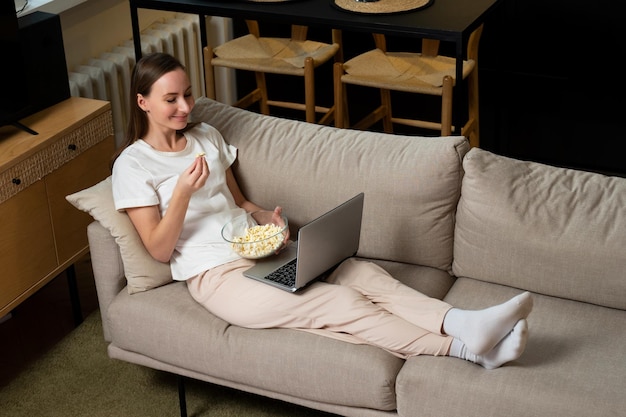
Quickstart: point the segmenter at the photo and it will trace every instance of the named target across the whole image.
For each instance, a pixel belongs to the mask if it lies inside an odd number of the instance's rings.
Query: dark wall
[[[626,140],[622,120],[625,109],[622,60],[626,55],[624,26],[617,23],[622,13],[617,10],[618,1],[602,0],[595,2],[566,1],[505,0],[499,10],[489,18],[480,46],[481,114],[481,130],[483,147],[510,156],[572,167],[626,175],[626,164],[621,150]]]
[[[617,22],[622,14],[618,10],[618,0],[600,0],[596,2],[569,1],[505,0],[487,20],[481,41],[479,57],[481,114],[481,147],[504,155],[558,165],[626,176],[626,162],[621,150],[626,142],[622,120],[626,111],[624,82],[621,78],[626,71],[621,69],[621,61],[626,55],[626,29]],[[355,121],[368,109],[376,104],[377,94],[371,91],[352,88],[348,93],[351,121]],[[362,33],[344,32],[344,45],[347,59],[372,47],[372,38]],[[332,74],[329,66],[317,72],[317,99],[327,105],[332,101]],[[417,106],[437,109],[438,103],[416,102],[413,97],[396,94],[394,104],[395,112],[408,112]],[[267,82],[277,85],[272,91],[289,96],[302,90],[301,80],[274,79]],[[261,34],[270,36],[287,35],[286,28],[272,25]],[[328,29],[311,28],[310,37],[331,39]],[[390,41],[397,47],[411,48],[415,41],[395,38]],[[242,83],[250,86],[251,80],[242,74]],[[246,26],[238,26],[241,32]]]

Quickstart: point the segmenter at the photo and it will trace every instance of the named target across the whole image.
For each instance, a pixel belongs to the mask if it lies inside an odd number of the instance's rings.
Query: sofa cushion
[[[139,236],[126,213],[119,212],[115,209],[113,201],[111,176],[93,186],[70,195],[66,196],[67,200],[77,208],[88,213],[109,231],[119,246],[128,285],[127,289],[131,294],[148,290],[172,282],[172,277],[169,264],[156,261],[147,251],[143,245]]]
[[[465,174],[457,213],[453,274],[530,290],[536,292],[618,308],[626,309],[626,214],[626,179],[511,159],[479,149],[472,149],[464,159]]]
[[[221,104],[202,97],[197,100],[191,119],[205,121],[217,128],[228,142],[240,149],[234,169],[240,184],[248,198],[266,208],[281,205],[290,221],[293,233],[297,228],[360,192],[366,193],[359,256],[430,266],[449,271],[452,263],[454,216],[462,178],[461,160],[470,147],[464,137],[413,137],[342,129],[265,116]]]
[[[279,329],[247,329],[231,325],[213,315],[192,299],[184,283],[178,282],[170,285],[133,295],[121,292],[111,304],[108,313],[111,325],[112,345],[129,352],[139,352],[145,357],[180,368],[268,391],[326,403],[386,410],[395,410],[395,379],[404,361],[380,349],[371,346],[348,343],[297,330]]]
[[[470,362],[453,358],[421,356],[408,359],[397,379],[398,415],[404,417],[425,416],[508,417],[535,417],[558,416],[578,417],[623,415],[626,408],[626,398],[623,394],[626,365],[623,355],[623,348],[626,344],[626,311],[553,297],[534,294],[534,310],[529,317],[529,340],[525,351],[519,359],[495,370],[490,371]],[[508,299],[521,291],[512,288],[460,277],[444,300],[455,306],[472,309],[483,308]]]

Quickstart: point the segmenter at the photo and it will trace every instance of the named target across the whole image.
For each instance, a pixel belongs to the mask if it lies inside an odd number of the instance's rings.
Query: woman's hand
[[[198,155],[190,166],[184,171],[180,175],[176,186],[179,191],[183,194],[190,197],[195,192],[204,186],[208,178],[210,173],[206,159],[202,155]]]
[[[276,224],[284,228],[285,224],[285,223],[282,217],[282,208],[283,207],[277,206],[274,210],[272,217],[272,221]],[[280,252],[281,250],[285,248],[289,241],[290,233],[289,228],[287,228],[285,235],[285,237],[281,246],[277,249],[276,253]]]

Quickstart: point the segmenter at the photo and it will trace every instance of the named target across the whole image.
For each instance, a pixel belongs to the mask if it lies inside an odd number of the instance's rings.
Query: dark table
[[[456,72],[456,80],[462,79],[462,62],[466,45],[472,31],[486,20],[487,15],[503,0],[434,0],[433,4],[426,8],[414,11],[389,15],[365,15],[348,12],[334,6],[333,0],[296,0],[273,3],[238,0],[129,0],[136,57],[141,57],[140,33],[137,10],[140,8],[188,13],[203,16],[216,16],[294,24],[339,29],[350,31],[372,33],[419,38],[426,37],[454,44],[457,63]],[[460,100],[459,89],[455,87],[453,121],[456,126],[462,126],[458,109]],[[200,19],[202,45],[207,46],[206,31],[204,19]]]

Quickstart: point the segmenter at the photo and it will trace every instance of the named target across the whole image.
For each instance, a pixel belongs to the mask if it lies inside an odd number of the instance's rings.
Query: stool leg
[[[305,101],[306,117],[306,121],[310,123],[316,123],[315,101],[315,97],[314,66],[313,60],[310,56],[305,59],[304,75],[305,89]]]
[[[391,95],[390,90],[386,89],[380,89],[381,102],[383,113],[383,126],[384,132],[389,133],[393,133],[392,110]]]
[[[478,67],[476,66],[468,78],[468,92],[469,108],[468,113],[472,126],[469,133],[470,147],[480,147],[479,126],[479,107],[478,72]]]
[[[268,95],[266,81],[264,73],[259,72],[255,72],[255,76],[256,80],[257,88],[260,94],[260,100],[259,104],[260,106],[260,110],[262,114],[269,115]]]
[[[453,86],[453,82],[452,77],[446,75],[443,80],[442,102],[441,121],[441,136],[450,136],[452,133],[452,116]]]
[[[216,94],[214,74],[214,68],[211,63],[212,59],[214,55],[211,48],[207,46],[203,48],[204,71],[205,77],[205,93],[206,97],[215,100],[216,98]]]
[[[333,68],[334,88],[335,116],[335,127],[340,128],[345,128],[349,126],[347,115],[347,101],[345,98],[345,85],[340,81],[343,74],[343,64],[339,62],[334,64]]]

